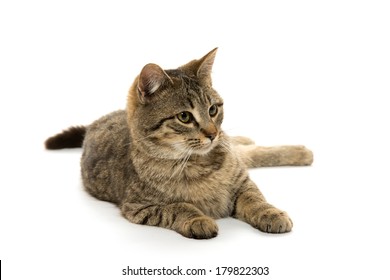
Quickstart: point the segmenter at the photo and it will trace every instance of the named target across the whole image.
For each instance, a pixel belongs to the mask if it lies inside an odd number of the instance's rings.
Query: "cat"
[[[188,238],[207,239],[217,236],[218,228],[215,219],[231,216],[247,223],[263,232],[272,233],[283,233],[291,231],[293,224],[287,213],[269,204],[249,176],[247,169],[266,166],[283,166],[287,165],[300,166],[311,165],[313,158],[312,152],[303,146],[258,147],[251,139],[244,137],[228,137],[221,128],[224,113],[223,100],[212,86],[211,72],[217,50],[216,48],[198,60],[193,60],[177,69],[165,70],[155,64],[145,65],[129,90],[126,110],[119,110],[104,116],[87,126],[72,127],[46,140],[45,145],[47,149],[82,147],[81,170],[83,184],[87,192],[98,199],[116,204],[125,218],[134,223],[161,227],[173,230]]]

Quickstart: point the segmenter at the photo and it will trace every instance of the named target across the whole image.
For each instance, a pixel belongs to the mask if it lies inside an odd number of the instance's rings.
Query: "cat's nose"
[[[212,141],[215,139],[217,134],[216,133],[212,133],[210,134],[204,135]]]
[[[215,125],[211,124],[206,128],[202,128],[201,131],[205,137],[211,140],[212,142],[215,139],[218,133],[218,131]]]
[[[216,138],[217,134],[217,131],[215,130],[204,130],[202,131],[204,135],[204,136],[212,141]]]

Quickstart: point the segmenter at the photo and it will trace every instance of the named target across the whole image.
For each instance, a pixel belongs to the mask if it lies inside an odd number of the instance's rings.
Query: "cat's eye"
[[[217,105],[213,104],[215,105],[212,105],[209,109],[209,115],[212,117],[216,115],[218,111],[218,109]]]
[[[185,123],[189,123],[192,119],[193,118],[191,113],[187,111],[186,111],[179,113],[177,116],[177,117],[181,122]]]

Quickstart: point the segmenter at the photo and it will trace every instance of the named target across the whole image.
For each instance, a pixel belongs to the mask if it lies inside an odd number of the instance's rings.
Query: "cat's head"
[[[221,140],[221,126],[223,118],[223,100],[212,87],[211,72],[217,49],[214,49],[199,60],[194,60],[174,70],[164,70],[156,64],[147,64],[138,75],[129,91],[127,111],[130,129],[134,142],[141,145],[156,156],[176,159],[188,157],[192,154],[204,155],[210,152]]]

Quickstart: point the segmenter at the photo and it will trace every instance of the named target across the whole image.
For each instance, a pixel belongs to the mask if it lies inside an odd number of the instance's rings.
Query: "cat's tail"
[[[82,147],[82,145],[85,135],[87,127],[83,126],[75,126],[67,129],[60,133],[53,136],[49,138],[45,141],[45,145],[46,149],[53,150],[67,148],[75,148]]]

